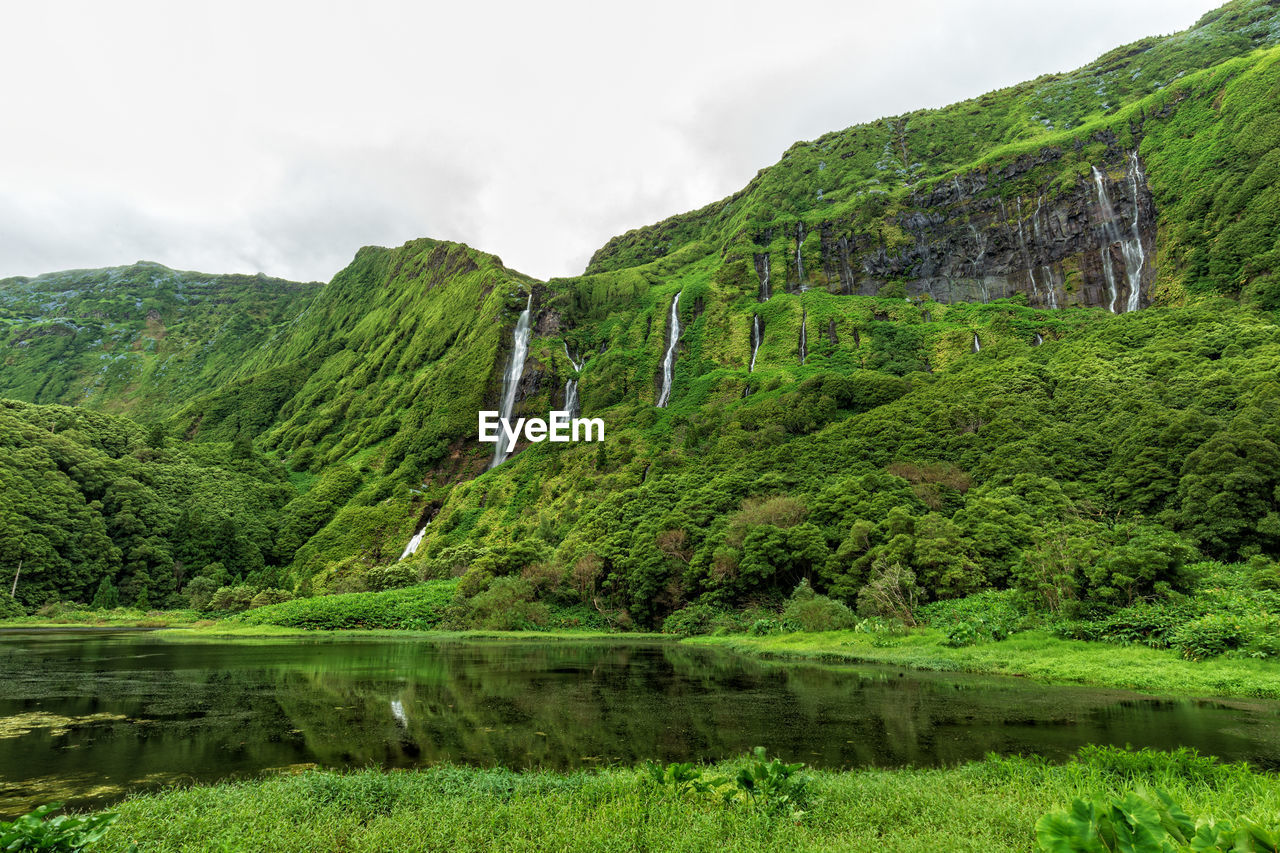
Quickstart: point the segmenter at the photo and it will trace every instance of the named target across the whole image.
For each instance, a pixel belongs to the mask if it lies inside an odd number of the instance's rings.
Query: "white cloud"
[[[894,5],[817,0],[791,11],[773,2],[654,2],[617,8],[597,2],[454,4],[407,2],[223,2],[202,6],[133,0],[110,3],[54,1],[6,8],[0,72],[8,81],[5,110],[10,122],[0,144],[0,276],[152,259],[177,267],[327,280],[364,244],[395,245],[419,235],[456,239],[499,255],[512,267],[543,277],[578,273],[593,250],[615,234],[711,202],[739,188],[794,141],[888,114],[948,103],[1044,73],[1071,69],[1124,42],[1189,26],[1214,0],[1081,0],[1073,4],[980,0],[954,3],[902,0]]]

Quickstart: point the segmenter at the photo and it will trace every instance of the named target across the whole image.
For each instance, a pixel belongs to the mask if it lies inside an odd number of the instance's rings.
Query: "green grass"
[[[1032,758],[994,758],[949,769],[863,770],[807,773],[806,813],[800,818],[654,787],[640,770],[618,768],[562,774],[444,766],[414,771],[310,772],[135,796],[118,806],[121,817],[99,850],[126,850],[131,842],[148,851],[268,850],[275,851],[494,850],[651,850],[1034,851],[1033,823],[1043,814],[1070,806],[1072,798],[1114,794],[1146,784],[1170,792],[1193,816],[1275,815],[1280,809],[1280,779],[1237,765],[1218,765],[1190,754],[1126,753],[1111,749],[1086,749],[1078,760],[1054,766]]]
[[[200,614],[194,610],[150,611],[122,607],[109,610],[92,610],[86,607],[63,607],[48,615],[36,614],[0,620],[0,628],[24,628],[28,627],[51,628],[82,627],[134,627],[157,628],[184,627],[196,623],[200,618]]]
[[[1201,695],[1280,698],[1280,664],[1261,660],[1221,659],[1195,662],[1180,658],[1174,651],[1061,639],[1039,632],[1022,632],[1003,641],[958,648],[943,647],[941,631],[921,629],[900,637],[845,631],[810,634],[798,633],[764,636],[693,637],[683,642],[715,646],[739,652],[773,657],[887,663],[928,670],[1019,676],[1047,682],[1083,683],[1163,694],[1188,693]]]

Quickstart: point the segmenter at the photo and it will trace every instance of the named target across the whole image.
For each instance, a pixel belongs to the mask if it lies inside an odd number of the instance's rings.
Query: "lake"
[[[1036,753],[1058,761],[1089,743],[1171,748],[1184,745],[1224,758],[1280,768],[1280,702],[1157,698],[1118,690],[1038,684],[1020,679],[925,673],[884,666],[777,663],[662,641],[501,641],[404,638],[203,639],[138,632],[58,632],[0,632],[0,816],[12,817],[48,800],[98,807],[134,791],[170,784],[247,777],[298,766],[411,768],[440,762],[562,769],[657,760],[712,760],[740,755],[758,744],[788,760],[825,768],[949,765],[996,753]]]

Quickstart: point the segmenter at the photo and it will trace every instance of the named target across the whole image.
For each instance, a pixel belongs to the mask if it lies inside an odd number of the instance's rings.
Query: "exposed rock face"
[[[1118,148],[1110,138],[1106,155],[1091,177],[1081,176],[1069,191],[1051,193],[1047,187],[1031,195],[1015,195],[1011,200],[999,188],[1062,156],[1059,148],[1046,148],[996,169],[966,173],[914,196],[912,209],[899,215],[897,225],[913,239],[908,247],[890,251],[870,234],[855,232],[849,222],[829,221],[820,224],[819,265],[812,264],[798,286],[824,286],[833,293],[875,295],[888,281],[904,282],[908,296],[929,296],[940,302],[985,302],[1023,292],[1032,305],[1043,307],[1098,306],[1120,313],[1148,305],[1147,293],[1155,277],[1156,210],[1138,154]],[[798,251],[793,258],[773,259],[774,270],[783,259],[789,283],[803,267]],[[771,267],[769,255],[756,254],[754,260],[763,295],[766,289],[763,273]],[[767,244],[772,235],[760,234],[756,242]]]

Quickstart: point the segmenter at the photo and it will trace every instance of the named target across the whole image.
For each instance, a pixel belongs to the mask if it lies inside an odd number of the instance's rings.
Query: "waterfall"
[[[1114,222],[1114,212],[1105,185],[1105,178],[1095,165],[1091,170],[1095,181],[1099,208],[1107,242],[1101,249],[1101,256],[1109,303],[1109,310],[1115,314],[1118,295],[1113,267],[1110,255],[1110,244],[1120,241],[1120,236]]]
[[[985,304],[989,302],[989,294],[985,276],[983,272],[983,262],[986,252],[986,237],[974,225],[970,224],[969,229],[977,250],[976,254],[971,261],[974,278],[979,281],[982,293],[982,302]]]
[[[1036,333],[1034,340],[1033,346],[1038,346],[1042,345],[1044,340],[1042,334]]]
[[[1040,247],[1045,245],[1040,221],[1043,196],[1038,195],[1036,207],[1032,218],[1033,232],[1036,245]],[[1047,281],[1048,308],[1057,309],[1058,305],[1056,294],[1057,290],[1051,268],[1042,265],[1041,269],[1046,271]]]
[[[1024,234],[1021,196],[1016,197],[1017,205],[1017,234],[1020,247],[1027,269],[1032,289],[1032,296],[1039,301],[1039,287],[1035,277],[1031,254]]]
[[[1133,217],[1131,227],[1132,237],[1121,244],[1123,254],[1125,261],[1129,290],[1126,310],[1130,312],[1138,310],[1141,296],[1141,272],[1146,259],[1142,248],[1139,227],[1140,206],[1139,197],[1139,178],[1144,179],[1139,163],[1137,150],[1130,153],[1128,174],[1133,200]]]
[[[749,372],[753,372],[759,346],[762,340],[762,324],[758,314],[753,315],[753,321],[751,339],[752,347],[749,368]]]
[[[767,301],[771,298],[770,269],[771,264],[770,259],[770,255],[767,251],[763,253],[759,253],[754,256],[756,269],[760,284],[758,300],[762,302]]]
[[[845,295],[852,295],[853,279],[853,275],[849,259],[849,245],[847,236],[841,236],[839,240],[840,254],[840,276]]]
[[[1112,313],[1116,313],[1116,307],[1119,294],[1115,282],[1115,277],[1112,258],[1110,252],[1110,243],[1101,249],[1101,258],[1105,279],[1107,283],[1107,293],[1109,297],[1109,303],[1108,308]]]
[[[414,554],[420,545],[427,529],[427,525],[424,525],[410,540],[399,559],[403,560]]]
[[[802,222],[797,222],[796,229],[796,249],[795,256],[797,269],[799,290],[803,292],[808,289],[805,283],[805,276],[802,257],[801,248],[804,237],[804,228]]]
[[[564,345],[564,351],[575,372],[575,376],[568,379],[565,386],[565,399],[564,408],[569,414],[570,418],[577,417],[580,413],[580,404],[578,394],[578,380],[576,374],[580,373],[583,365],[575,360],[571,354],[566,341]]]
[[[513,333],[513,346],[503,382],[503,391],[499,413],[501,419],[509,419],[513,412],[517,391],[527,355],[531,328],[531,314],[532,292],[530,292],[525,309],[520,314]],[[489,467],[491,469],[501,464],[508,456],[506,440],[499,440],[495,445],[495,453]]]
[[[799,349],[800,363],[803,367],[807,358],[807,309],[802,309],[802,320],[799,333]]]
[[[972,353],[977,353],[981,351],[981,347],[979,337],[976,331],[973,335],[972,346]]]
[[[672,300],[669,327],[669,340],[662,364],[662,387],[656,405],[661,408],[666,407],[669,401],[674,375],[674,368],[680,330],[678,307],[681,292],[677,292]]]

